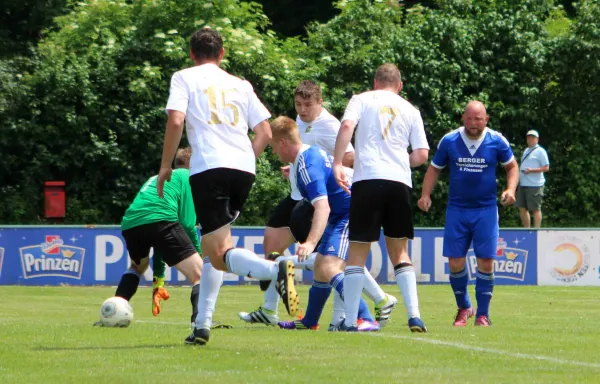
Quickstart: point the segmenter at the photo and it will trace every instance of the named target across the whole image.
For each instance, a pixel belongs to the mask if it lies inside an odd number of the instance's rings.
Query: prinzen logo
[[[24,278],[47,277],[53,276],[60,277],[66,277],[76,279],[81,279],[84,259],[85,249],[80,247],[65,245],[63,240],[58,236],[45,236],[45,242],[38,245],[21,247],[20,252],[23,274]]]
[[[503,239],[499,237],[496,257],[494,260],[494,275],[496,279],[505,279],[523,281],[525,280],[526,268],[527,265],[528,251],[524,249],[512,248],[507,247],[507,242]],[[468,267],[469,279],[473,280],[477,271],[477,260],[473,249],[469,249],[467,257],[468,261]]]

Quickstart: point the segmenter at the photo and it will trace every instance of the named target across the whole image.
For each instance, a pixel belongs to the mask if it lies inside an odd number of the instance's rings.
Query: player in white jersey
[[[268,121],[270,114],[255,94],[251,84],[227,73],[218,67],[224,55],[223,42],[217,31],[206,28],[193,33],[190,43],[190,56],[195,65],[175,73],[172,78],[169,98],[166,109],[169,116],[166,129],[162,160],[157,183],[158,194],[162,197],[164,183],[169,181],[172,173],[171,163],[180,141],[185,121],[188,140],[192,148],[192,156],[190,164],[190,182],[196,213],[202,236],[201,246],[205,256],[200,287],[198,311],[193,332],[185,341],[189,344],[205,344],[209,341],[212,318],[224,271],[265,280],[275,280],[278,292],[282,298],[290,315],[295,315],[298,303],[293,281],[294,273],[293,263],[285,261],[276,264],[260,258],[249,250],[233,247],[230,224],[234,222],[242,209],[255,178],[255,163],[271,138],[271,130]],[[255,137],[251,142],[248,136],[248,128],[255,132]]]
[[[344,173],[341,161],[344,149],[351,138],[356,126],[360,123],[355,140],[356,151],[354,180],[352,184],[349,230],[350,245],[345,273],[345,305],[346,319],[338,328],[342,331],[356,331],[359,302],[364,283],[364,267],[372,241],[379,241],[382,226],[390,259],[395,270],[396,280],[402,294],[409,318],[408,325],[412,332],[426,332],[426,328],[420,317],[415,272],[408,254],[408,239],[413,239],[414,233],[411,200],[411,167],[418,167],[426,162],[429,149],[422,120],[419,111],[407,101],[398,95],[402,87],[400,72],[394,64],[384,64],[377,69],[374,81],[374,90],[353,96],[346,109],[336,143],[334,161],[334,173],[339,184],[350,194],[349,183]],[[408,152],[410,146],[413,152]]]
[[[310,231],[314,209],[311,203],[303,199],[295,179],[296,173],[291,162],[282,168],[282,174],[290,180],[291,194],[279,203],[266,226],[263,245],[266,257],[272,260],[292,260],[297,268],[312,270],[315,262],[316,252],[299,263],[297,256],[277,258],[295,242],[304,243]],[[302,143],[311,146],[318,146],[333,156],[337,135],[341,122],[322,106],[322,94],[320,86],[312,80],[302,80],[293,93],[297,116],[296,121]],[[241,320],[250,323],[260,323],[268,325],[276,325],[279,320],[277,312],[278,306],[278,296],[274,286],[269,286],[270,281],[261,282],[261,289],[266,292],[263,306],[252,312],[242,312],[238,314]],[[365,294],[375,303],[375,320],[383,326],[387,323],[397,302],[395,297],[385,294],[372,276],[367,272],[365,282]],[[331,324],[337,325],[344,316],[343,302],[336,290],[334,298],[334,311]],[[351,167],[354,161],[354,147],[348,143],[342,162],[344,166]]]

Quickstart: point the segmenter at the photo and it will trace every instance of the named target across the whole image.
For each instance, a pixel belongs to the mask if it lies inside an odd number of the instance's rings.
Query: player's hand
[[[526,174],[532,173],[532,169],[531,168],[527,168],[523,170],[523,173]]]
[[[164,193],[163,195],[165,181],[171,181],[172,171],[171,167],[167,168],[161,167],[159,171],[157,182],[157,191],[158,195],[160,198],[164,198]]]
[[[418,206],[422,211],[427,212],[428,212],[431,206],[432,202],[430,196],[425,196],[423,195],[418,201]]]
[[[290,167],[291,166],[288,165],[280,167],[281,172],[284,178],[289,179],[290,171]]]
[[[300,245],[297,251],[298,261],[301,262],[305,261],[308,257],[314,250],[316,244],[309,242],[305,242]]]
[[[167,300],[171,297],[167,290],[163,287],[158,287],[153,290],[152,302],[153,300],[152,307],[152,312],[154,316],[159,316],[157,315],[161,313],[160,302],[162,300]]]
[[[502,193],[501,198],[501,204],[504,206],[509,206],[515,203],[516,199],[515,198],[515,192],[507,189]]]
[[[338,184],[346,193],[351,194],[350,189],[350,184],[348,180],[342,164],[334,164],[333,167],[333,171],[335,179]]]

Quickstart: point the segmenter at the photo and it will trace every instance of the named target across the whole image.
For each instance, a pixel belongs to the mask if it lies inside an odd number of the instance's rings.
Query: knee
[[[142,259],[139,264],[134,264],[136,263],[132,262],[130,268],[139,274],[143,274],[148,269],[149,263],[149,257]]]
[[[449,258],[448,262],[449,266],[450,272],[455,273],[462,271],[465,267],[465,259],[466,258],[463,257],[459,258]]]
[[[478,271],[485,273],[493,273],[494,267],[494,260],[492,259],[484,259],[478,258],[477,261]]]

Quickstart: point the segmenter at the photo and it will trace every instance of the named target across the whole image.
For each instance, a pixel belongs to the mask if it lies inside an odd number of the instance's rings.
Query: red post
[[[65,181],[46,181],[44,184],[44,198],[45,218],[64,218],[66,213],[65,192]]]

